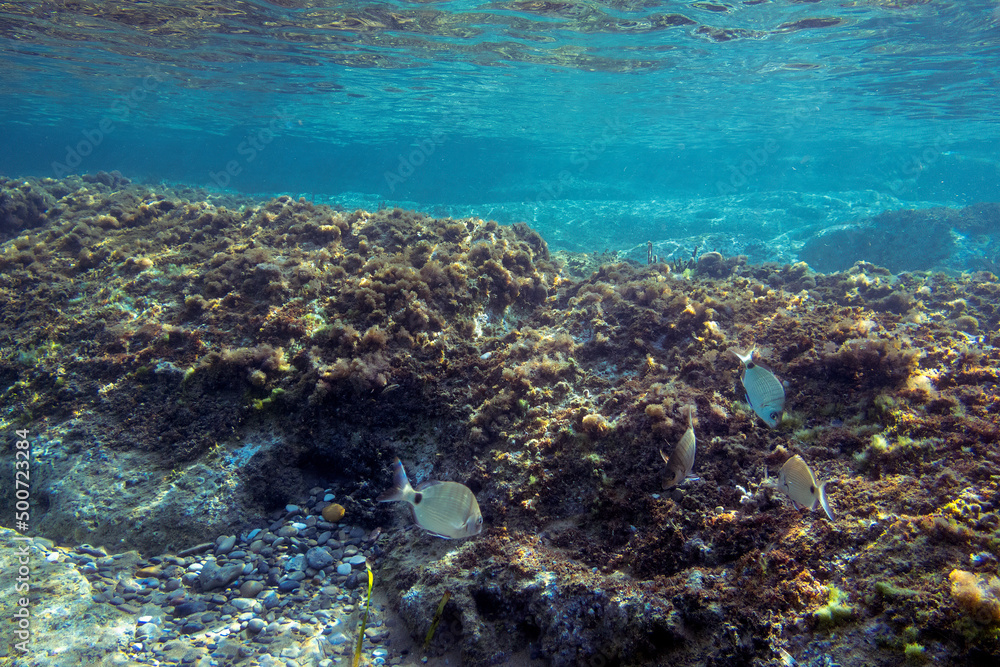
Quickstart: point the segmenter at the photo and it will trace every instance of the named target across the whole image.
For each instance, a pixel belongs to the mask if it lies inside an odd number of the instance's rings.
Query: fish
[[[781,658],[782,662],[785,667],[796,667],[797,662],[792,655],[782,648],[777,648],[778,652]]]
[[[752,359],[754,353],[756,349],[752,347],[747,353],[741,353],[735,349],[731,350],[743,364],[744,368],[740,378],[746,392],[747,401],[756,414],[771,428],[776,427],[782,411],[785,399],[785,391],[780,381],[769,371],[757,365]]]
[[[696,439],[693,427],[693,420],[694,406],[688,406],[688,428],[685,432],[669,457],[661,449],[660,454],[667,466],[668,476],[664,483],[663,489],[669,489],[679,485],[690,477],[694,464],[696,451]]]
[[[403,501],[410,504],[416,524],[433,535],[447,539],[461,539],[479,534],[483,526],[483,519],[479,505],[473,492],[464,484],[447,481],[432,481],[424,483],[417,490],[411,486],[400,459],[396,458],[393,465],[393,487],[380,495],[377,500],[381,502]]]
[[[835,521],[835,517],[830,507],[825,490],[826,482],[819,486],[813,473],[803,458],[799,455],[795,455],[785,462],[779,472],[778,486],[792,501],[796,508],[803,506],[812,511],[820,504],[831,522]]]

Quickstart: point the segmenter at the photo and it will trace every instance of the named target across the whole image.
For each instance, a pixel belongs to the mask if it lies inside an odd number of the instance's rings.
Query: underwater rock
[[[116,191],[75,177],[36,185],[56,200],[38,227],[17,230],[0,251],[0,285],[10,300],[0,312],[0,382],[4,408],[45,461],[33,479],[33,528],[53,538],[202,560],[202,574],[162,564],[164,595],[230,567],[209,596],[234,597],[236,562],[257,565],[262,607],[280,616],[287,600],[346,578],[355,594],[366,589],[366,559],[418,641],[423,639],[447,590],[433,655],[459,649],[468,665],[491,665],[525,649],[552,664],[674,662],[761,664],[773,660],[776,645],[803,656],[833,585],[852,609],[824,639],[824,654],[841,664],[889,664],[903,654],[903,644],[867,642],[866,627],[919,627],[921,646],[956,662],[999,651],[987,633],[963,629],[959,599],[941,594],[942,572],[988,567],[969,559],[994,550],[997,485],[1000,287],[992,273],[902,273],[862,261],[837,274],[812,273],[806,265],[753,264],[726,256],[721,276],[621,260],[615,253],[571,257],[580,274],[566,272],[534,230],[475,218],[439,219],[401,209],[343,212],[293,199],[200,201],[178,191],[132,184]],[[457,545],[408,530],[409,521],[375,502],[394,456],[414,462],[413,480],[453,480],[475,491],[485,531]],[[775,365],[788,396],[782,420],[765,429],[745,402],[729,347],[756,343]],[[769,482],[795,453],[836,484],[837,524],[792,511]],[[677,442],[687,425],[677,406],[694,404],[698,415],[698,479],[662,495],[660,450]],[[317,545],[329,550],[341,574],[308,575],[309,553]],[[97,577],[117,561],[93,548],[83,571]],[[128,609],[125,585],[93,593]],[[332,520],[334,497],[355,525],[350,531]],[[382,528],[377,544],[364,545],[365,529]],[[187,632],[214,623],[195,613]]]
[[[27,654],[15,645],[21,640],[9,631],[3,633],[0,642],[0,655],[29,667],[79,667],[83,665],[127,666],[130,662],[123,654],[118,654],[114,647],[127,642],[133,622],[123,621],[123,613],[111,605],[95,602],[91,585],[58,548],[45,545],[43,540],[27,538],[10,529],[0,528],[0,549],[17,561],[15,554],[25,553],[30,569],[30,633],[25,645],[29,650]],[[2,567],[0,571],[0,591],[4,591],[5,606],[13,630],[16,622],[18,573],[17,567]],[[43,596],[33,591],[45,591]]]
[[[5,240],[23,231],[39,227],[47,222],[49,209],[55,207],[55,198],[43,190],[34,187],[27,181],[14,181],[0,177],[0,240]]]
[[[827,273],[846,270],[856,262],[863,261],[886,267],[893,273],[940,268],[957,249],[952,229],[979,229],[980,225],[970,220],[994,216],[994,205],[979,204],[962,210],[940,208],[888,211],[869,219],[822,230],[805,241],[798,253],[799,258],[816,270]]]

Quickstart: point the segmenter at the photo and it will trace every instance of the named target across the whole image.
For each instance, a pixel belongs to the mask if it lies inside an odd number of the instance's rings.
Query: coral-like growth
[[[900,660],[908,643],[925,647],[928,659],[1000,653],[996,639],[995,613],[993,580],[957,574],[956,596],[941,595],[941,570],[994,567],[986,556],[997,551],[1000,375],[1000,286],[992,274],[893,274],[866,262],[829,276],[797,266],[758,265],[708,252],[698,263],[637,265],[610,254],[550,256],[544,242],[531,228],[478,219],[438,219],[402,209],[348,212],[285,197],[261,202],[134,185],[117,190],[109,177],[25,180],[48,205],[46,218],[8,228],[0,257],[0,418],[28,424],[50,447],[52,472],[39,480],[40,530],[146,549],[203,540],[204,521],[138,524],[113,503],[135,488],[152,498],[168,495],[170,480],[203,478],[207,469],[239,487],[239,502],[213,516],[263,517],[325,476],[339,476],[356,491],[342,497],[353,523],[386,528],[379,550],[389,590],[434,589],[433,603],[402,607],[414,627],[426,627],[444,589],[454,589],[445,615],[460,615],[465,663],[483,664],[530,641],[551,664],[674,662],[753,664],[770,661],[778,627],[789,650],[802,651],[808,625],[838,629],[823,639],[839,664],[884,665]],[[481,537],[431,563],[372,496],[388,484],[388,463],[395,454],[420,462],[425,478],[454,479],[474,486],[488,526]],[[836,525],[785,509],[768,480],[794,451],[808,459],[844,519]],[[786,415],[779,429],[763,429],[743,400],[739,363],[725,350],[756,342],[763,362],[787,388]],[[697,406],[697,480],[663,493],[661,449],[675,445],[687,426],[678,406]],[[79,522],[74,488],[82,461],[105,470],[112,457],[124,477],[91,523]],[[878,626],[898,638],[885,645],[867,639]],[[22,201],[21,181],[7,184],[8,201]],[[823,587],[834,577],[844,592]]]
[[[960,607],[979,623],[990,624],[1000,622],[1000,578],[993,576],[989,577],[962,570],[956,569],[949,574],[949,579],[951,583],[951,594]]]
[[[813,617],[818,627],[827,630],[855,618],[855,609],[850,605],[846,603],[847,596],[842,590],[831,584],[829,588],[827,604],[819,608],[814,612]]]

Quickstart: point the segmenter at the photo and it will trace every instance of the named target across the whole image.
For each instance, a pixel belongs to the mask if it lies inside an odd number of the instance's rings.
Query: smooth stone
[[[287,560],[284,565],[284,570],[287,572],[297,572],[305,569],[306,563],[306,554],[299,554]]]
[[[196,599],[184,602],[175,606],[173,612],[175,616],[181,617],[185,617],[191,614],[203,612],[207,610],[208,608],[207,604],[201,600]]]
[[[278,583],[278,590],[282,592],[291,592],[297,590],[301,585],[299,581],[292,579],[285,579]]]
[[[345,576],[351,574],[352,568],[351,564],[347,563],[340,563],[337,568],[337,573]]]
[[[348,641],[348,639],[342,632],[337,632],[328,638],[328,642],[332,645],[339,645],[344,643]]]
[[[351,558],[348,562],[354,566],[358,566],[362,565],[366,563],[366,557],[360,554]]]
[[[328,567],[334,563],[334,559],[329,550],[322,547],[315,547],[310,549],[306,554],[306,559],[310,568],[317,570],[321,570]]]
[[[255,580],[251,580],[243,583],[240,587],[240,595],[245,598],[256,598],[259,593],[263,590],[263,586],[262,582]]]
[[[249,621],[247,627],[248,631],[255,635],[260,633],[266,626],[265,622],[258,618],[254,618]]]
[[[242,597],[231,599],[229,602],[236,610],[243,612],[252,610],[256,604],[256,601],[250,598]]]
[[[271,591],[263,600],[264,607],[267,609],[271,609],[279,605],[280,601],[277,595],[274,591]]]
[[[259,539],[254,541],[250,545],[250,551],[255,554],[259,554],[265,545],[264,541]]]
[[[243,571],[243,564],[238,564],[234,563],[221,567],[212,562],[207,562],[198,576],[204,592],[226,587],[236,579]]]
[[[232,551],[238,538],[234,535],[226,536],[220,537],[217,543],[216,550],[216,554],[221,555],[227,554]]]

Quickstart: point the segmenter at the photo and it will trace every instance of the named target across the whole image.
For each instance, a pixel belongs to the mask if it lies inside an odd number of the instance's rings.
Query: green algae
[[[814,612],[813,617],[820,629],[829,630],[851,620],[855,617],[855,608],[845,603],[848,595],[831,583],[829,587],[828,603]]]
[[[875,584],[876,592],[884,598],[891,599],[903,599],[917,596],[921,593],[915,590],[896,586],[890,582],[880,581]]]

